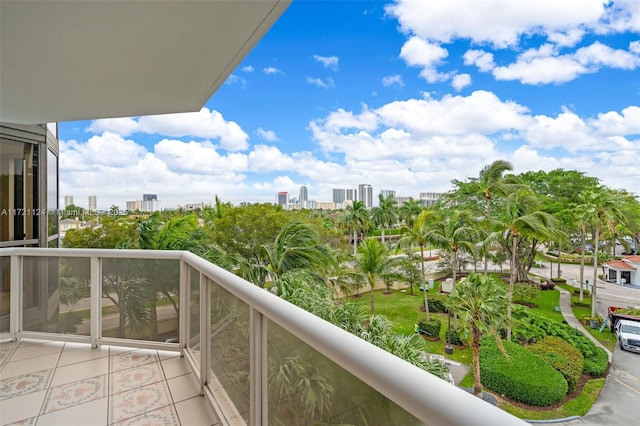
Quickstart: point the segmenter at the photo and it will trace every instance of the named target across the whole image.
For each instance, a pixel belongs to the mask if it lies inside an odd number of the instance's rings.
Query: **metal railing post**
[[[23,277],[22,258],[17,255],[11,255],[10,260],[10,325],[9,329],[11,340],[16,341],[18,332],[22,330],[23,326],[22,321],[22,303]]]
[[[210,309],[211,301],[211,290],[206,276],[202,273],[200,273],[200,344],[201,348],[200,353],[201,356],[200,365],[201,372],[200,377],[201,395],[204,395],[204,389],[209,380],[210,369],[211,335],[211,323],[210,319],[211,315]]]
[[[92,348],[96,348],[98,345],[98,340],[101,335],[101,289],[102,263],[102,259],[97,257],[90,257],[90,264],[91,271],[90,280],[90,290],[91,294],[90,313],[90,343]]]
[[[180,260],[180,276],[179,325],[179,345],[181,356],[184,356],[184,348],[188,346],[189,342],[190,318],[189,312],[190,302],[190,269],[188,264],[184,260]]]
[[[268,425],[268,402],[267,347],[267,321],[260,312],[252,308],[250,310],[250,330],[251,334],[250,343],[250,366],[251,370],[250,375],[250,425],[260,426],[264,426]]]

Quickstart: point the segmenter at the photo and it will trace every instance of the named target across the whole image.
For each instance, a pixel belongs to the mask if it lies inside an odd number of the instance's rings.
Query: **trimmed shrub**
[[[528,347],[528,349],[540,356],[549,364],[561,373],[567,381],[568,385],[568,392],[573,392],[582,374],[584,363],[584,358],[578,350],[570,344],[562,339],[552,336],[548,336],[540,341]]]
[[[481,379],[484,386],[507,397],[525,404],[536,406],[547,406],[559,401],[567,394],[568,384],[562,374],[548,364],[540,357],[515,343],[506,341],[502,342],[509,357],[508,359],[503,355],[494,339],[490,338],[482,338],[480,351]]]
[[[527,308],[516,305],[514,305],[513,316],[514,321],[513,338],[518,340],[521,344],[526,345],[531,344],[543,339],[547,336],[556,336],[566,341],[580,351],[584,358],[584,362],[583,373],[588,374],[594,377],[600,377],[604,375],[608,367],[608,358],[606,354],[602,349],[598,347],[581,332],[575,329],[569,325],[549,320],[533,312]]]
[[[599,347],[595,347],[594,353],[589,356],[585,356],[584,361],[584,365],[583,372],[592,376],[593,377],[601,377],[605,376],[609,364],[607,353],[603,349]]]
[[[583,295],[585,296],[589,296],[590,294],[590,290],[584,289],[583,290]],[[573,290],[574,295],[579,295],[580,293],[580,289],[578,288]]]
[[[440,337],[441,323],[440,319],[436,318],[432,318],[428,321],[418,321],[418,333],[431,337]]]
[[[540,294],[540,290],[538,286],[527,283],[515,283],[513,291],[513,302],[526,305],[533,304],[539,299]]]
[[[573,301],[573,306],[576,307],[589,308],[591,307],[591,303],[590,302],[582,301],[584,302],[576,301],[574,303]]]
[[[453,345],[458,346],[463,346],[466,344],[462,340],[459,334],[459,330],[454,329],[452,328],[448,328],[446,332],[445,342],[447,342]]]
[[[557,278],[551,278],[551,282],[552,281],[557,284],[566,284],[567,280],[565,278],[559,277],[555,277]]]
[[[435,294],[433,295],[429,295],[428,300],[429,311],[433,313],[448,313],[448,311],[445,303],[449,295],[441,294]]]

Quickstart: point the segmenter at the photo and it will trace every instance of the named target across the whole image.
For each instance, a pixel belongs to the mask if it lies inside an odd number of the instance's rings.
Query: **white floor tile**
[[[1,401],[0,402],[0,411],[2,424],[7,424],[34,417],[38,415],[45,397],[46,391],[40,391],[38,392],[32,393]]]
[[[219,421],[205,397],[198,396],[175,404],[175,407],[182,425],[213,425],[218,423]]]
[[[200,388],[196,376],[193,374],[186,374],[186,375],[175,377],[167,381],[174,403],[180,402],[184,400],[189,399],[196,396],[200,396]]]
[[[191,373],[191,370],[186,360],[181,357],[167,359],[161,362],[164,373],[166,378],[168,379],[186,374]]]
[[[41,370],[55,368],[59,358],[59,354],[52,354],[18,361],[14,355],[0,372],[0,379],[2,379]]]
[[[78,381],[83,379],[107,374],[109,370],[109,360],[105,357],[77,363],[57,368],[52,381],[51,387]]]
[[[63,366],[98,358],[105,358],[109,356],[109,348],[101,347],[93,349],[86,345],[80,348],[75,348],[72,350],[67,349],[67,345],[62,353],[58,365]]]
[[[159,361],[154,363],[150,363],[111,373],[110,382],[110,388],[109,393],[113,394],[122,392],[165,380]]]
[[[39,417],[36,425],[40,426],[103,426],[107,424],[107,412],[108,400],[107,397],[81,404],[65,409],[46,414]]]
[[[15,351],[12,358],[21,360],[52,354],[59,354],[62,350],[65,344],[61,342],[46,342],[30,345],[25,345],[21,344]]]

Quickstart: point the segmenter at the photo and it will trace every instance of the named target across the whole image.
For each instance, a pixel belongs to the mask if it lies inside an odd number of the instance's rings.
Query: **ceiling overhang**
[[[237,1],[202,0],[142,1],[25,1],[1,0],[0,5],[0,121],[26,124],[197,111],[202,107],[287,8],[292,0],[259,0]]]

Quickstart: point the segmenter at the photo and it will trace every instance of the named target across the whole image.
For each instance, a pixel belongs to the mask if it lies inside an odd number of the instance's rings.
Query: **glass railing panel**
[[[82,335],[90,335],[90,258],[62,257],[39,257],[25,256],[23,260],[23,330],[30,331]]]
[[[10,263],[10,256],[1,256],[0,259],[0,333],[6,333],[10,331],[10,298],[11,294],[10,289],[11,276]]]
[[[308,425],[312,424],[333,425],[355,424],[362,425],[422,425],[420,421],[393,402],[302,341],[273,322],[267,321],[268,355],[268,420],[270,425]]]
[[[179,303],[180,269],[178,260],[141,259],[102,259],[102,337],[122,338],[163,342],[177,342],[179,335]]]
[[[249,423],[250,374],[249,321],[249,306],[219,286],[210,281],[211,289],[211,348],[210,359],[212,374],[210,385],[217,399],[224,398],[231,403],[226,406],[234,406],[238,413]],[[217,393],[215,389],[221,389]]]
[[[195,353],[200,353],[200,324],[201,316],[200,303],[201,299],[200,294],[200,272],[192,266],[189,266],[189,309],[189,323],[187,340],[189,348]],[[194,358],[199,362],[199,357]]]

